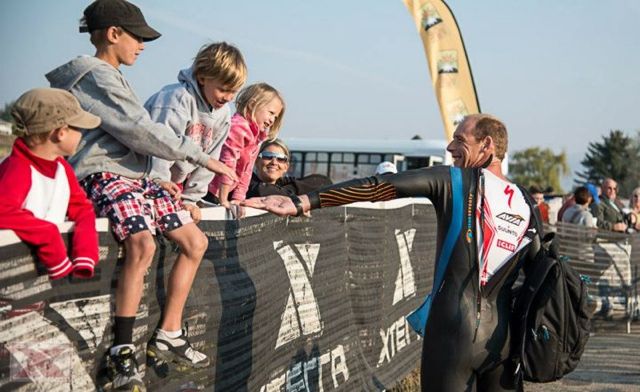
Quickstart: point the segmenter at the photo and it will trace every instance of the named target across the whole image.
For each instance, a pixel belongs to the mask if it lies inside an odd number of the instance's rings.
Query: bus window
[[[291,161],[289,167],[288,174],[293,176],[297,178],[299,178],[303,176],[303,164],[302,153],[298,152],[293,152],[291,155]]]
[[[380,154],[371,154],[369,163],[372,164],[376,164],[376,165],[382,162]]]
[[[321,152],[317,153],[317,161],[320,162],[328,162],[329,156],[329,154],[325,152]]]
[[[344,153],[343,156],[343,161],[341,162],[348,163],[354,163],[355,159],[355,154],[351,153]]]
[[[430,162],[428,157],[406,157],[406,169],[409,170],[426,167],[428,167]]]

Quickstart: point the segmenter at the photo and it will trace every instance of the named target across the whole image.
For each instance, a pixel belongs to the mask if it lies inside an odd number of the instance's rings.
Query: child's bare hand
[[[176,184],[170,181],[157,181],[156,184],[166,191],[173,197],[176,199],[180,199],[181,195],[181,191],[180,187]]]
[[[201,211],[199,207],[194,204],[184,204],[185,209],[190,213],[191,217],[196,224],[200,222],[201,218]]]
[[[230,209],[235,218],[238,219],[243,218],[245,215],[245,208],[241,205],[241,201],[234,200],[231,203]]]
[[[210,158],[207,164],[207,169],[219,175],[223,175],[227,177],[234,182],[238,181],[237,180],[237,176],[234,170],[230,168],[223,163],[217,160]]]

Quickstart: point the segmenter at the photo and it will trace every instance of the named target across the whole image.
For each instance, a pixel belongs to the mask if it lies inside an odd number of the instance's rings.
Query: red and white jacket
[[[59,279],[71,273],[75,276],[84,277],[92,277],[98,260],[98,237],[96,229],[94,207],[79,184],[73,170],[64,158],[60,157],[52,161],[35,156],[28,148],[22,139],[18,137],[13,146],[12,153],[0,165],[0,229],[12,229],[21,240],[36,247],[39,260],[46,266],[50,279]],[[71,261],[68,257],[66,247],[57,225],[65,221],[65,216],[75,223],[72,244]]]

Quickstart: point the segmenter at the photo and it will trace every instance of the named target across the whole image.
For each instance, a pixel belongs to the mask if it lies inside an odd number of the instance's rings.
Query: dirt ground
[[[636,392],[640,391],[640,334],[621,334],[605,333],[591,336],[579,365],[577,369],[560,380],[555,382],[542,384],[526,383],[524,387],[525,392],[621,392],[631,391]],[[420,392],[419,375],[418,371],[414,371],[411,375],[394,387],[391,391],[400,392]]]

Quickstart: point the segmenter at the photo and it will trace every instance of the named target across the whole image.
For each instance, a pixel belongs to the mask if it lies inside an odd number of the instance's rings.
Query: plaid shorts
[[[184,209],[182,202],[174,199],[163,189],[149,179],[145,178],[138,180],[131,179],[107,172],[91,174],[79,182],[96,208],[98,216],[109,217],[112,229],[118,240],[123,241],[131,235],[148,229],[153,234],[171,231],[193,221],[188,211]]]

